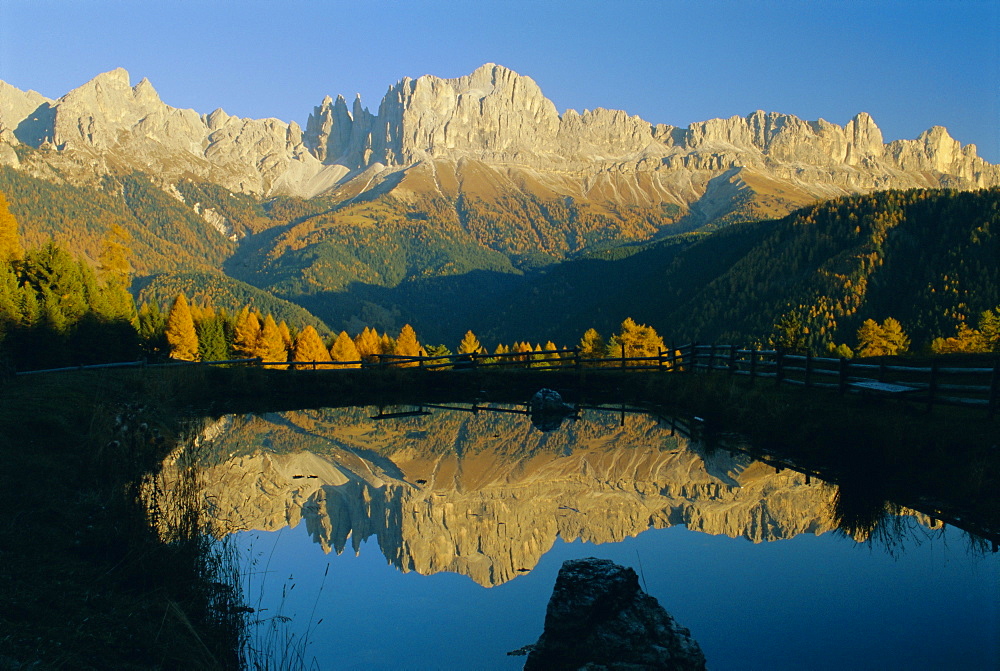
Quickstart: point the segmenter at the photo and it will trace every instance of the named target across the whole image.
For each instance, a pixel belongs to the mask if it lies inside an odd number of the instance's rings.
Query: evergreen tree
[[[20,316],[18,282],[18,276],[11,264],[0,262],[0,338],[18,323]]]
[[[71,322],[61,308],[60,298],[52,288],[51,286],[46,285],[41,287],[40,314],[39,324],[43,328],[55,334],[62,335],[68,335],[69,326]]]
[[[138,313],[138,332],[141,349],[149,355],[156,356],[169,352],[169,346],[165,337],[166,325],[166,317],[160,309],[158,303],[143,303]]]
[[[300,332],[295,340],[292,357],[292,361],[297,362],[328,362],[332,360],[330,352],[327,349],[318,333],[313,326],[307,325]]]
[[[18,287],[19,325],[23,330],[31,329],[39,325],[41,321],[41,307],[38,296],[34,289],[30,285],[25,284]]]
[[[221,323],[227,347],[227,356],[231,358],[234,356],[234,351],[233,344],[235,340],[236,324],[236,315],[230,315],[225,309],[221,308],[217,311],[217,318]]]
[[[335,368],[357,368],[361,366],[360,361],[360,355],[353,341],[344,330],[338,336],[331,348],[330,353],[331,359],[336,362],[348,362],[332,366]]]
[[[40,248],[31,251],[26,257],[23,267],[24,279],[39,295],[39,301],[42,306],[42,320],[49,326],[54,326],[58,332],[64,334],[90,309],[85,277],[85,266],[72,257],[68,251],[56,243],[50,241]]]
[[[195,321],[195,326],[199,343],[199,358],[203,361],[222,361],[230,358],[224,331],[223,320],[217,316],[212,316]]]
[[[846,359],[851,359],[854,355],[851,349],[844,343],[833,347],[831,343],[830,353],[834,356]]]
[[[778,350],[787,353],[803,353],[808,349],[807,338],[808,330],[803,324],[799,315],[794,312],[784,314],[775,325],[772,334],[769,339],[770,344]]]
[[[978,329],[982,337],[985,351],[992,352],[1000,352],[1000,305],[997,308],[984,311],[980,316],[978,323]]]
[[[180,292],[175,299],[167,318],[165,335],[170,348],[170,358],[188,361],[196,361],[198,358],[199,342],[188,302],[184,294]]]
[[[3,193],[0,193],[0,262],[6,263],[24,258],[24,253],[19,234],[17,220],[9,210],[8,203]]]
[[[442,343],[438,345],[430,345],[426,346],[426,355],[429,357],[444,357],[453,355],[448,347]]]

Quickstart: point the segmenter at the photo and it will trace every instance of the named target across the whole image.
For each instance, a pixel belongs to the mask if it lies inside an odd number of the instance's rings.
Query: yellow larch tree
[[[330,354],[318,333],[312,325],[306,325],[298,335],[295,341],[292,356],[292,361],[297,362],[329,362],[332,360]]]
[[[394,354],[398,356],[403,356],[414,357],[421,356],[422,349],[418,341],[414,330],[409,324],[405,324],[402,328],[399,335],[396,340]],[[406,367],[411,367],[419,365],[416,361],[410,361],[405,363],[397,364]]]
[[[292,352],[294,345],[294,338],[289,327],[283,319],[277,326],[279,334],[281,337],[287,352]]]
[[[631,318],[626,318],[622,323],[620,332],[613,337],[609,347],[611,356],[620,356],[623,343],[626,357],[656,357],[665,347],[662,339],[652,327],[645,325],[638,324]],[[656,365],[653,361],[646,365]]]
[[[905,334],[899,321],[891,317],[887,317],[880,325],[870,318],[864,322],[857,332],[858,344],[858,356],[863,357],[881,356],[885,355],[890,356],[904,353],[909,350],[910,340]]]
[[[167,318],[166,331],[166,338],[170,348],[170,358],[187,361],[196,361],[198,357],[198,340],[189,304],[184,294],[180,292],[175,299]]]
[[[377,358],[377,355],[382,353],[382,347],[378,333],[375,329],[366,326],[361,333],[356,336],[354,340],[357,349],[362,360],[373,361]]]
[[[465,335],[458,348],[458,354],[468,354],[479,353],[484,351],[483,347],[473,331],[469,330]]]
[[[389,336],[388,333],[384,333],[380,338],[380,354],[393,354],[395,350],[395,340]]]
[[[255,313],[250,311],[249,307],[245,306],[238,315],[235,324],[234,331],[233,348],[237,355],[247,358],[257,357],[258,343],[260,337],[261,325]]]
[[[285,342],[273,317],[269,314],[265,317],[258,342],[257,355],[266,362],[282,362],[268,367],[284,369],[288,367],[282,363],[288,361],[288,351],[285,346]]]
[[[578,345],[580,357],[584,359],[602,359],[608,357],[608,347],[606,342],[596,329],[590,328],[585,332]]]
[[[333,368],[358,368],[361,366],[360,361],[360,355],[356,347],[352,338],[348,335],[346,331],[342,331],[337,337],[330,350],[331,359],[335,362],[347,362],[340,364],[335,364]]]
[[[9,209],[8,203],[4,195],[0,192],[0,261],[7,262],[24,259],[24,250],[20,238],[17,220]]]

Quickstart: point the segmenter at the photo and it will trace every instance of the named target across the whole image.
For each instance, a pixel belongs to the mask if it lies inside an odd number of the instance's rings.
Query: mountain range
[[[183,272],[187,286],[226,286],[215,294],[248,296],[256,289],[311,311],[335,330],[371,325],[389,331],[409,321],[430,339],[453,341],[474,324],[502,338],[545,338],[544,334],[513,334],[486,317],[481,307],[538,293],[541,274],[570,260],[622,256],[652,244],[673,244],[679,234],[702,234],[734,224],[778,218],[821,201],[890,189],[980,190],[1000,186],[1000,168],[977,157],[975,145],[962,145],[936,126],[912,140],[885,141],[871,117],[861,112],[843,126],[764,111],[678,127],[652,124],[618,110],[559,111],[531,78],[488,63],[464,78],[407,77],[390,87],[374,113],[355,100],[327,97],[311,111],[304,128],[294,122],[233,117],[218,109],[208,114],[168,106],[146,79],[133,86],[126,70],[108,71],[56,100],[0,82],[0,191],[6,194],[30,244],[52,236],[96,260],[102,236],[115,224],[129,233],[138,289],[146,299],[166,300],[179,284],[174,275]]]
[[[445,571],[466,575],[485,587],[499,585],[531,570],[559,538],[599,544],[618,541],[651,529],[683,525],[692,530],[760,543],[835,530],[836,487],[723,450],[706,450],[700,442],[671,433],[670,427],[647,415],[632,415],[622,424],[616,412],[592,410],[557,432],[545,433],[534,428],[526,417],[480,409],[477,413],[435,409],[432,415],[384,421],[372,416],[376,408],[346,408],[273,413],[260,416],[224,416],[204,426],[198,482],[204,489],[206,519],[216,536],[252,529],[271,531],[299,525],[326,552],[360,551],[370,540],[398,570],[430,574]],[[184,492],[177,482],[192,470],[182,446],[164,462],[162,492]],[[169,510],[170,497],[160,505]]]

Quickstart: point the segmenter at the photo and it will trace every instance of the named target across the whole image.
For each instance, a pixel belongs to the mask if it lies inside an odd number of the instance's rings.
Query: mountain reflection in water
[[[205,428],[204,436],[212,439],[210,452],[202,457],[206,509],[217,536],[244,530],[272,531],[304,522],[310,536],[326,551],[361,550],[362,542],[374,538],[390,563],[405,572],[462,574],[485,586],[499,585],[531,570],[559,538],[600,543],[619,541],[649,529],[681,525],[709,534],[745,538],[756,543],[830,531],[838,526],[834,518],[836,487],[790,470],[779,471],[740,453],[707,449],[655,416],[590,409],[555,432],[540,432],[522,415],[480,409],[476,412],[435,408],[428,413],[358,407],[223,417]]]

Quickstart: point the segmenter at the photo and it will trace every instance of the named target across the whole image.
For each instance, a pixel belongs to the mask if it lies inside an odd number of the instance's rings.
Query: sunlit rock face
[[[583,202],[641,206],[671,205],[703,217],[734,207],[734,189],[725,185],[738,175],[738,188],[759,198],[761,212],[786,210],[823,198],[876,189],[920,187],[981,188],[1000,184],[1000,169],[978,157],[974,145],[961,145],[938,126],[913,139],[886,143],[872,118],[862,112],[842,126],[822,120],[806,121],[791,115],[758,111],[746,116],[697,122],[685,128],[653,124],[619,110],[558,111],[533,79],[496,64],[486,64],[468,75],[448,80],[429,75],[403,79],[389,88],[373,114],[356,98],[350,106],[343,96],[324,98],[308,117],[304,131],[296,122],[232,117],[220,109],[206,115],[166,105],[147,79],[134,86],[123,68],[101,74],[55,101],[0,83],[0,160],[36,175],[81,181],[120,170],[138,170],[156,175],[166,187],[180,179],[195,177],[217,183],[233,191],[261,195],[287,194],[310,197],[323,193],[350,198],[365,191],[390,192],[404,199],[478,197],[490,200],[514,191],[546,201],[568,198]],[[23,164],[9,146],[17,144],[51,149]]]
[[[831,530],[832,488],[789,471],[777,473],[771,467],[721,450],[705,455],[699,446],[648,415],[629,415],[621,427],[617,414],[591,411],[555,432],[541,433],[524,415],[438,410],[427,416],[374,420],[375,409],[344,409],[229,418],[213,426],[217,435],[203,461],[204,499],[218,535],[245,529],[273,530],[302,523],[325,551],[361,550],[362,542],[373,538],[389,561],[404,571],[461,573],[484,585],[501,584],[533,568],[558,537],[601,543],[617,541],[649,529],[685,525],[692,529],[760,542]],[[175,477],[168,466],[163,477]]]

